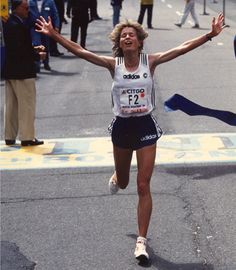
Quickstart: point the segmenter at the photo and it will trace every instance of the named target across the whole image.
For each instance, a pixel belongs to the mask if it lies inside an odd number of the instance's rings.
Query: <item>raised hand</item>
[[[212,20],[212,31],[211,31],[213,35],[213,36],[217,36],[225,27],[224,22],[224,17],[222,13],[220,13],[216,19],[215,16]]]
[[[36,25],[36,32],[39,32],[46,35],[50,36],[51,34],[54,30],[51,22],[51,18],[49,16],[48,19],[48,23],[41,15],[40,17],[37,21],[35,25]]]

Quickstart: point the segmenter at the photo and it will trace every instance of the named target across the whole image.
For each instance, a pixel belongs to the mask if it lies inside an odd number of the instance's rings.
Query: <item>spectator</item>
[[[75,42],[77,42],[79,34],[79,29],[80,31],[80,44],[84,49],[86,45],[87,30],[90,19],[89,17],[90,1],[88,0],[68,0],[67,9],[67,15],[70,19],[72,12],[71,32],[71,40]]]
[[[120,11],[122,8],[122,4],[123,0],[111,0],[111,4],[113,8],[113,27],[115,27],[115,25],[119,23],[120,19]]]
[[[138,23],[141,24],[143,23],[144,16],[145,14],[146,9],[147,11],[147,25],[149,29],[150,29],[154,28],[152,26],[152,20],[153,4],[153,0],[140,0],[140,13],[138,19]]]
[[[59,32],[59,28],[60,22],[58,13],[54,0],[43,0],[42,3],[41,11],[41,15],[47,22],[49,15],[52,21],[52,24],[54,28],[57,32]],[[50,71],[51,69],[50,65],[49,64],[50,43],[50,38],[46,36],[42,36],[42,42],[46,49],[46,59],[43,61],[45,69]]]
[[[54,0],[55,2],[56,7],[58,12],[59,18],[59,33],[61,33],[62,25],[65,19],[64,17],[65,9],[64,0]],[[50,56],[59,57],[57,56],[61,56],[65,53],[59,52],[57,43],[52,39],[50,37]]]
[[[3,25],[4,23],[1,19],[0,21],[0,39],[1,53],[0,51],[1,55],[0,53],[1,57],[1,77],[3,77],[3,72],[5,61],[5,47],[4,38],[2,34],[3,32]]]
[[[190,12],[191,14],[191,15],[195,24],[192,28],[200,28],[199,23],[195,10],[195,0],[185,0],[186,2],[184,10],[184,13],[181,19],[181,22],[179,23],[174,24],[179,27],[181,27],[185,22]]]
[[[4,36],[6,49],[5,78],[6,79],[5,84],[6,89],[5,94],[5,141],[6,145],[14,145],[18,134],[22,146],[33,146],[43,144],[43,141],[35,140],[35,129],[34,124],[35,118],[36,92],[35,79],[36,75],[34,61],[44,57],[45,55],[43,46],[33,47],[29,28],[23,21],[27,19],[29,10],[27,0],[16,0],[12,2],[12,14],[4,26]]]
[[[35,25],[36,21],[40,16],[40,14],[38,6],[38,0],[30,0],[28,1],[29,5],[29,13],[28,20],[31,28],[31,34],[33,45],[41,45],[41,35],[37,32],[35,30]]]
[[[38,7],[38,0],[29,0],[29,11],[28,22],[30,26],[31,35],[32,41],[33,46],[38,46],[42,44],[41,38],[41,34],[35,31],[35,26],[36,20],[40,17],[40,13]],[[42,61],[39,60],[35,61],[36,71],[37,73],[40,72],[40,66],[41,62]]]
[[[91,0],[91,19],[94,20],[101,20],[102,18],[98,15],[97,10],[97,0]]]

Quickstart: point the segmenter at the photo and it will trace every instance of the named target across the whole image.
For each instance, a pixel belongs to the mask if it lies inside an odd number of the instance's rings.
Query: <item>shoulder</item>
[[[156,65],[158,64],[158,60],[161,56],[163,54],[158,52],[154,54],[149,54],[148,57],[149,64],[150,66],[155,65]]]
[[[3,29],[7,32],[7,31],[17,29],[15,30],[19,29],[24,28],[24,27],[22,23],[23,22],[20,22],[19,18],[15,17],[17,16],[11,15],[7,21],[4,25]]]
[[[148,57],[148,61],[150,70],[153,75],[155,70],[155,69],[159,63],[159,58],[160,60],[161,53],[157,53],[153,54],[149,54]]]
[[[5,25],[7,26],[8,25],[16,25],[20,23],[19,17],[18,19],[15,15],[11,15],[7,21]]]
[[[107,57],[108,65],[108,70],[109,68],[110,72],[114,72],[115,68],[117,64],[118,58],[119,58],[121,57],[116,58],[112,57]],[[121,59],[120,60],[121,62]]]

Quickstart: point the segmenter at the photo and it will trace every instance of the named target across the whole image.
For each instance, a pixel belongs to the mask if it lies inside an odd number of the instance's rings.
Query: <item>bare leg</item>
[[[129,182],[130,167],[131,163],[133,150],[129,149],[124,149],[113,145],[113,151],[115,166],[117,181],[119,188],[124,189],[126,188]]]
[[[138,218],[138,222],[139,236],[146,237],[149,225],[151,215],[152,211],[152,199],[150,189],[150,182],[155,162],[156,150],[156,144],[144,147],[138,150],[137,151],[138,174],[137,177],[137,186],[139,199],[137,211]]]

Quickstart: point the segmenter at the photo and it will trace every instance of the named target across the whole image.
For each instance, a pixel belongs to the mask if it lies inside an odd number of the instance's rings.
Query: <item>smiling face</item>
[[[124,53],[128,51],[132,51],[139,50],[141,46],[141,41],[138,40],[138,38],[136,30],[132,27],[124,27],[121,32],[120,36],[120,40],[119,45],[123,52]]]
[[[144,29],[138,22],[130,20],[125,20],[125,21],[118,24],[115,27],[109,36],[113,44],[112,51],[113,51],[113,55],[116,57],[124,56],[124,52],[132,50],[136,50],[140,53],[142,50],[144,41],[148,34]]]

